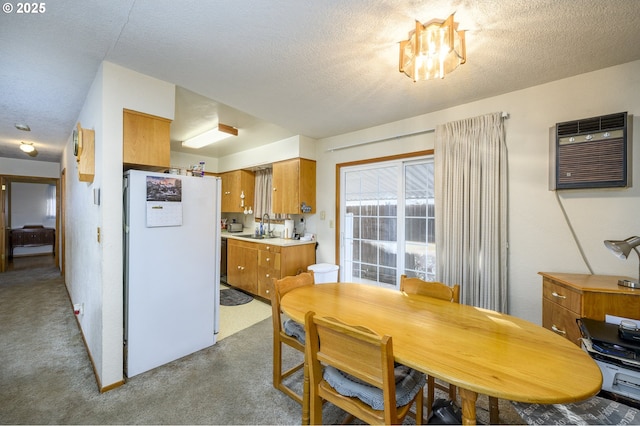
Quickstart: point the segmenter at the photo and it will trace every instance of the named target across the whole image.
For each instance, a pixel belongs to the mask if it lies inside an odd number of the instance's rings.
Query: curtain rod
[[[341,146],[327,149],[325,152],[331,152],[350,148],[365,145],[376,143],[383,142],[391,140],[400,139],[407,137],[435,132],[435,128],[432,128],[421,131],[384,138],[375,140],[356,143],[354,144]],[[501,115],[503,119],[508,119],[510,114],[506,112],[502,112]]]

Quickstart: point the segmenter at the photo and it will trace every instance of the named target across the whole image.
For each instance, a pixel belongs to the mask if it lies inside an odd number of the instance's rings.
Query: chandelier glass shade
[[[415,81],[442,78],[460,65],[466,63],[465,31],[457,31],[458,24],[454,22],[452,13],[445,21],[432,21],[424,25],[417,21],[415,30],[408,40],[400,41],[400,52],[399,71],[404,73]]]

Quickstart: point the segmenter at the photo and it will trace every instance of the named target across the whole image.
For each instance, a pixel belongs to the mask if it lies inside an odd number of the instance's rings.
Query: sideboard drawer
[[[578,340],[581,336],[576,320],[580,315],[556,304],[547,299],[543,300],[543,327],[544,327],[560,335],[577,344]]]
[[[543,281],[543,297],[577,314],[581,313],[581,304],[582,296],[578,291],[558,284],[546,278]]]

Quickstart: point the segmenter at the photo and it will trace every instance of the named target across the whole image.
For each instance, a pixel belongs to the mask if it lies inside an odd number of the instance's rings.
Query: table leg
[[[463,388],[459,388],[459,393],[461,398],[462,410],[462,425],[476,425],[476,407],[477,393]]]

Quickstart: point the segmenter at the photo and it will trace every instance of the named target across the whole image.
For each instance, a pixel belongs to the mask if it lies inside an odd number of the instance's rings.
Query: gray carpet
[[[0,275],[0,398],[0,423],[5,424],[300,424],[301,406],[272,387],[272,334],[270,318],[233,335],[206,349],[132,378],[125,385],[103,394],[99,393],[93,373],[62,279],[54,268],[38,268],[27,271],[15,271]],[[509,403],[501,400],[501,423],[514,424],[523,422]],[[324,423],[339,423],[345,414],[333,406],[325,405]],[[301,359],[302,354],[285,347],[284,362],[286,367]],[[478,420],[486,422],[488,417],[485,398],[479,397]],[[301,376],[290,378],[300,390]],[[409,418],[405,424],[414,423]]]

